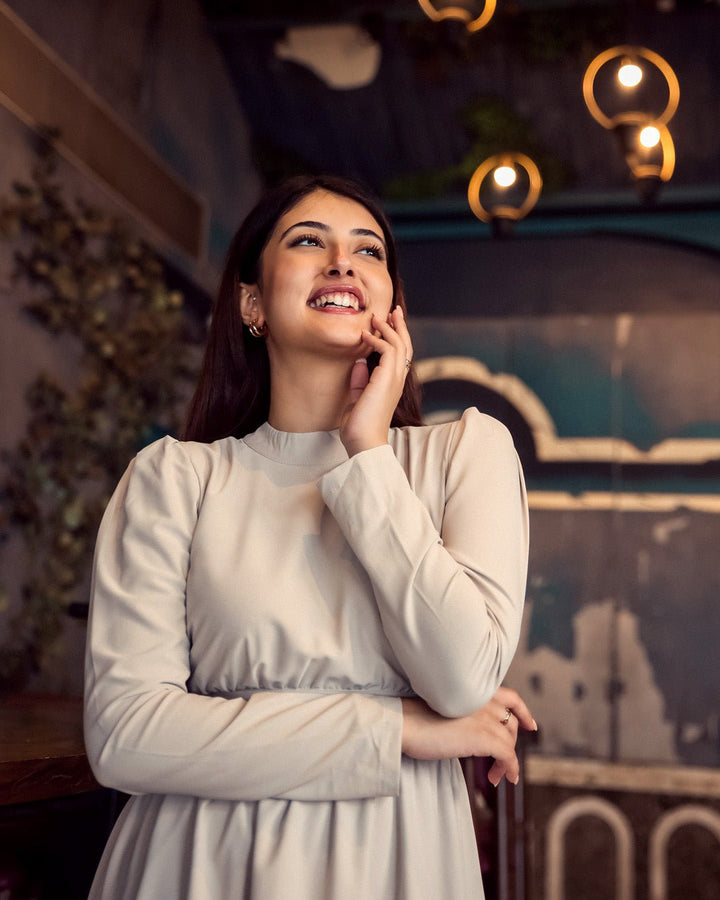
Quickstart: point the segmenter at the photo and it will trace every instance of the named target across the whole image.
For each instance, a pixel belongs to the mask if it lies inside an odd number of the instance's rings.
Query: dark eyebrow
[[[386,247],[384,239],[372,229],[367,229],[360,228],[356,229],[353,229],[351,233],[357,235],[372,237],[376,238],[382,245],[384,249]]]
[[[313,228],[325,232],[329,232],[330,228],[327,224],[315,221],[308,220],[295,223],[287,228],[280,237],[281,242],[287,236],[289,232],[296,228],[302,227],[307,228]],[[384,249],[386,247],[384,239],[372,229],[358,228],[351,230],[351,234],[356,235],[372,237],[376,239],[382,244]]]
[[[290,226],[284,231],[280,237],[282,241],[287,235],[287,234],[295,228],[303,227],[304,228],[312,228],[327,232],[330,230],[328,225],[314,221],[300,221]]]

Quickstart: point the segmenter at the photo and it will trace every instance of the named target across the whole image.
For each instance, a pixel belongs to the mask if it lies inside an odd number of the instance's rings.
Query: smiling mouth
[[[351,309],[359,313],[363,307],[357,296],[348,292],[329,292],[313,298],[307,303],[311,308],[320,309],[324,308]]]

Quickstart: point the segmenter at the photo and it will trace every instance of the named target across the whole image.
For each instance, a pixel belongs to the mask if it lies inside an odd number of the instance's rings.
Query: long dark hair
[[[258,281],[261,254],[279,219],[303,198],[316,190],[322,190],[351,199],[365,207],[381,227],[387,248],[387,264],[394,290],[393,303],[406,313],[405,299],[398,271],[395,243],[387,218],[377,200],[361,184],[335,176],[320,175],[292,177],[264,194],[244,220],[230,244],[218,293],[213,309],[200,375],[189,409],[184,435],[185,440],[209,442],[229,436],[241,437],[253,431],[268,419],[270,404],[270,368],[265,341],[251,336],[241,320],[238,287],[240,282],[251,284]],[[421,424],[419,386],[411,369],[392,421],[393,426]],[[371,354],[367,362],[371,370],[378,362],[378,354]]]

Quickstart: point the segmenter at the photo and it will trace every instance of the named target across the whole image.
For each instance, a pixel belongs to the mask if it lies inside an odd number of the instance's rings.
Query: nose
[[[326,274],[333,276],[353,276],[352,263],[348,253],[343,247],[337,246],[331,249],[329,260],[326,267]]]

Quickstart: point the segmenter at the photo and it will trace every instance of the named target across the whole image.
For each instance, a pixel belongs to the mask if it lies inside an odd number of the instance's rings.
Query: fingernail
[[[538,731],[538,725],[537,723],[533,718],[532,722],[534,731]]]
[[[364,357],[363,357],[355,360],[355,364],[359,363],[367,365],[367,359]]]
[[[512,781],[513,784],[516,785],[518,784],[520,779],[519,775],[517,775]]]

